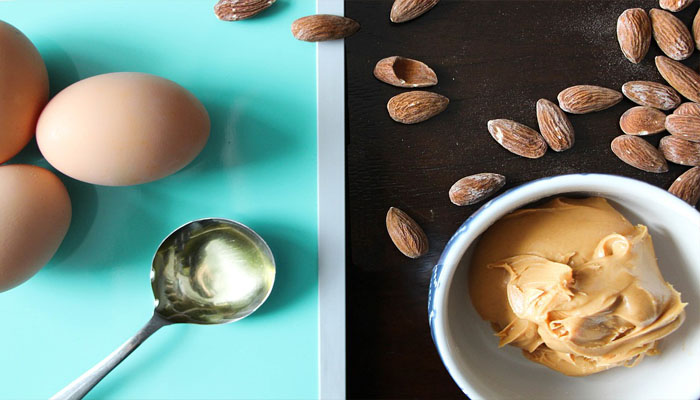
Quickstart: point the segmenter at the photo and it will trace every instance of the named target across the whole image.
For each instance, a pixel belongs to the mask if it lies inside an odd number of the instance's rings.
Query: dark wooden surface
[[[535,103],[540,97],[555,101],[559,91],[574,84],[594,84],[618,89],[628,80],[653,80],[663,82],[652,61],[660,52],[654,43],[644,62],[635,66],[623,58],[617,43],[615,31],[617,16],[628,7],[657,7],[654,0],[602,0],[472,1],[442,0],[433,10],[413,21],[399,25],[391,24],[388,18],[392,0],[346,0],[345,14],[361,23],[361,31],[346,41],[347,131],[347,211],[348,235],[347,292],[347,373],[349,398],[459,398],[463,396],[444,368],[431,339],[426,309],[430,273],[449,237],[479,205],[461,208],[451,204],[446,193],[452,184],[461,177],[480,172],[496,172],[506,175],[508,188],[545,176],[579,172],[609,173],[631,177],[665,188],[687,168],[671,164],[669,173],[655,174],[639,171],[619,161],[610,150],[610,140],[622,133],[617,125],[620,115],[634,104],[626,100],[607,111],[570,117],[576,131],[575,147],[561,154],[550,151],[537,161],[518,157],[501,148],[490,136],[485,126],[489,119],[510,118],[536,128]],[[394,54],[426,61],[437,73],[440,84],[430,89],[451,98],[447,111],[421,124],[406,126],[391,121],[385,108],[389,98],[403,91],[375,80],[371,71],[378,60]],[[422,225],[430,240],[430,253],[416,261],[402,256],[391,243],[384,226],[385,214],[390,205],[401,208]],[[695,4],[677,15],[689,26],[699,6]],[[646,138],[656,146],[662,134]],[[697,68],[697,53],[686,63]]]

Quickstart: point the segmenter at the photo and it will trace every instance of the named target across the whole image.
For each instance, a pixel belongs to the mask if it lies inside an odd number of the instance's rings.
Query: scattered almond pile
[[[700,199],[700,97],[700,74],[679,62],[690,57],[696,48],[700,46],[700,10],[694,19],[692,33],[673,13],[687,7],[693,0],[660,0],[660,9],[652,9],[649,13],[639,8],[625,10],[619,17],[617,23],[617,36],[622,53],[631,63],[642,62],[650,47],[652,36],[665,56],[656,57],[655,62],[660,73],[670,86],[650,81],[633,81],[623,84],[622,91],[591,85],[578,85],[562,90],[557,97],[558,105],[547,99],[537,100],[536,109],[539,131],[513,120],[499,119],[488,121],[487,128],[493,139],[510,152],[531,159],[542,157],[549,148],[559,153],[569,149],[575,144],[574,128],[565,113],[582,114],[605,110],[619,103],[625,97],[638,105],[627,110],[620,118],[620,128],[624,134],[615,138],[610,145],[613,153],[625,163],[641,170],[653,173],[664,173],[669,171],[667,161],[693,167],[678,177],[668,191],[694,206]],[[438,94],[417,90],[396,96],[389,101],[388,112],[395,121],[408,124],[421,122],[438,114],[446,108],[448,100]],[[374,73],[379,80],[400,87],[423,87],[438,83],[433,70],[419,61],[394,56],[377,62]],[[450,201],[459,206],[472,205],[492,195],[505,185],[505,176],[493,173],[481,173],[460,179],[449,190]],[[427,240],[421,228],[409,217],[400,219],[388,217],[398,209],[392,208],[387,216],[387,228],[393,241],[403,253],[413,258],[427,252]],[[641,137],[657,134],[665,131],[671,134],[662,138],[658,149]],[[394,9],[400,9],[396,3],[423,3],[433,7],[438,1],[397,0],[392,9],[392,21],[403,22],[394,18]],[[682,103],[681,95],[691,101]],[[414,247],[409,255],[404,249]],[[672,115],[664,113],[674,109]]]
[[[700,105],[694,102],[700,102],[700,74],[678,61],[688,59],[700,42],[700,11],[693,22],[693,35],[679,19],[669,12],[661,9],[652,9],[648,14],[643,9],[635,8],[622,12],[617,23],[617,36],[623,54],[631,63],[639,63],[646,55],[653,37],[665,56],[656,57],[655,63],[662,76],[671,86],[649,81],[633,81],[623,84],[622,93],[612,89],[589,85],[579,85],[568,88],[559,93],[557,98],[559,106],[545,99],[537,101],[537,116],[540,132],[517,122],[505,119],[492,120],[488,122],[488,129],[492,137],[502,146],[513,153],[528,158],[539,158],[546,153],[545,141],[554,151],[563,151],[574,145],[574,130],[563,111],[572,114],[582,114],[604,110],[620,102],[624,96],[639,105],[626,111],[620,118],[620,127],[624,134],[614,139],[611,144],[612,152],[624,162],[636,168],[653,173],[664,173],[668,171],[667,161],[683,165],[698,166],[700,159]],[[675,181],[670,191],[693,205],[698,202],[696,195],[700,190],[700,179],[692,168],[684,178]],[[661,7],[673,11],[678,11],[688,6],[692,1],[677,0],[669,1],[660,0]],[[640,137],[659,133],[666,131],[672,135],[662,138],[658,149]],[[692,101],[681,105],[681,98],[678,93]],[[668,116],[663,111],[676,110]]]
[[[685,9],[693,0],[659,0],[660,9],[645,10],[638,8],[626,9],[617,20],[617,38],[624,57],[634,64],[642,62],[650,47],[652,37],[665,56],[656,57],[655,62],[660,73],[670,86],[651,81],[632,81],[624,84],[621,91],[593,85],[577,85],[562,90],[557,97],[558,104],[546,99],[539,99],[535,105],[539,131],[513,120],[499,119],[488,121],[487,128],[494,140],[507,150],[522,157],[534,159],[544,156],[548,148],[560,153],[572,148],[575,142],[574,128],[566,114],[584,114],[605,110],[619,103],[625,97],[638,105],[629,109],[621,116],[619,124],[623,134],[612,141],[611,148],[614,154],[624,162],[641,170],[654,173],[668,172],[667,161],[692,167],[675,180],[668,191],[694,206],[700,199],[700,89],[700,74],[680,62],[690,57],[700,44],[700,11],[694,18],[692,32],[672,13]],[[394,121],[405,124],[420,123],[443,112],[450,102],[447,97],[430,91],[414,90],[395,95],[387,103],[388,113]],[[421,61],[393,55],[378,61],[373,73],[378,80],[400,88],[423,88],[435,85],[439,82],[434,70]],[[361,25],[349,18],[332,15],[317,14],[299,18],[292,23],[291,30],[297,40],[314,42],[346,38],[359,30]],[[387,231],[396,246],[406,257],[417,258],[429,251],[427,237],[419,225],[403,211],[392,206],[386,216]],[[449,198],[456,206],[474,205],[494,194],[506,184],[505,176],[494,173],[481,173],[461,178],[449,189]],[[213,9],[220,20],[237,21],[253,17],[270,7],[277,0],[220,0]],[[419,17],[437,5],[440,0],[395,0],[390,12],[390,20],[395,23],[403,23]],[[641,137],[664,132],[671,134],[662,138],[657,149]],[[681,104],[681,95],[691,101]]]
[[[660,7],[668,11],[653,8],[648,14],[641,8],[628,9],[619,16],[617,23],[617,34],[620,47],[626,58],[636,64],[646,56],[652,36],[665,56],[656,56],[655,63],[661,75],[671,87],[655,82],[635,81],[624,84],[621,90],[625,96],[641,106],[631,108],[623,114],[620,120],[620,127],[625,134],[614,139],[611,145],[613,152],[623,161],[637,168],[650,172],[663,173],[669,171],[666,161],[694,167],[683,174],[670,186],[669,191],[692,205],[697,204],[700,193],[700,174],[697,167],[700,163],[700,104],[695,103],[700,101],[700,74],[680,62],[689,57],[700,44],[700,12],[696,15],[691,32],[679,19],[669,12],[677,12],[687,7],[693,0],[660,0]],[[660,133],[664,130],[671,134],[662,138],[657,149],[640,137]],[[692,101],[682,104],[679,94]],[[674,109],[673,113],[668,115],[663,112]]]

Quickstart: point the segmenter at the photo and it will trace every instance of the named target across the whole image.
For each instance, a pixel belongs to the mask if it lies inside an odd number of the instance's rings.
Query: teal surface
[[[231,218],[250,226],[265,238],[277,259],[277,278],[270,298],[255,314],[239,322],[218,326],[174,325],[157,332],[90,393],[89,398],[175,399],[256,398],[314,398],[318,394],[317,275],[315,45],[294,40],[289,27],[295,18],[314,13],[314,0],[281,0],[254,19],[236,22],[220,22],[213,14],[211,1],[33,2],[0,2],[0,18],[22,30],[36,45],[48,66],[52,94],[82,78],[106,72],[138,71],[156,74],[174,80],[194,93],[206,105],[212,120],[211,138],[202,154],[184,170],[161,181],[134,187],[115,188],[91,186],[62,176],[72,197],[74,216],[69,233],[52,262],[26,283],[0,295],[0,398],[47,398],[115,349],[149,320],[153,305],[149,276],[151,258],[161,240],[171,231],[186,221],[209,216]],[[46,165],[33,143],[12,161]]]

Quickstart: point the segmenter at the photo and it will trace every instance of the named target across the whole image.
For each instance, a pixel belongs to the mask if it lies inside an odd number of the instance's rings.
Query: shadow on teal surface
[[[6,164],[31,164],[35,165],[55,171],[45,160],[39,150],[35,139],[33,138],[19,153],[9,160],[8,160]]]
[[[178,353],[172,350],[174,346],[187,346],[189,331],[192,327],[182,324],[178,324],[164,327],[159,331],[154,333],[147,343],[136,349],[132,355],[101,382],[86,396],[87,399],[120,398],[124,388],[133,385],[134,380],[145,375],[147,381],[149,371],[165,368]],[[115,349],[123,343],[114,343]],[[140,327],[134,327],[135,334]],[[182,366],[190,369],[193,366]],[[96,359],[96,363],[102,359]],[[130,338],[125,337],[124,341]]]
[[[216,92],[216,99],[202,98],[203,103],[208,111],[212,122],[212,133],[206,146],[200,155],[191,163],[182,170],[187,171],[192,169],[203,170],[210,170],[251,164],[277,158],[294,151],[298,146],[298,141],[291,132],[277,129],[275,125],[244,110],[245,106],[236,104],[236,94],[228,92]],[[290,107],[290,105],[279,105],[266,99],[265,103],[272,103],[269,107]]]
[[[252,317],[273,313],[281,308],[288,307],[303,297],[314,293],[308,293],[309,291],[317,288],[317,270],[316,265],[300,265],[294,260],[306,260],[311,259],[315,256],[316,236],[315,232],[304,232],[291,226],[283,226],[263,221],[251,223],[250,227],[256,231],[268,244],[275,258],[276,266],[276,274],[274,287],[267,300],[256,312]]]
[[[41,42],[42,48],[42,57],[46,65],[49,75],[50,93],[51,97],[70,85],[81,79],[73,59],[57,43],[49,39],[44,38]]]
[[[81,245],[86,238],[94,222],[97,210],[97,194],[95,186],[69,178],[59,173],[59,176],[65,185],[71,199],[72,209],[72,216],[70,226],[67,234],[54,257],[52,265],[60,265],[74,253],[78,250]]]
[[[222,91],[220,87],[213,86],[203,89],[200,98],[209,113],[212,124],[210,138],[202,153],[191,163],[182,170],[187,171],[192,169],[208,170],[238,166],[248,166],[259,163],[277,160],[294,154],[300,150],[300,129],[285,122],[291,115],[299,115],[305,112],[303,105],[270,96],[248,95],[242,96],[237,89]],[[269,110],[279,110],[274,119],[269,117]],[[260,104],[264,104],[267,111],[262,114],[258,108]]]

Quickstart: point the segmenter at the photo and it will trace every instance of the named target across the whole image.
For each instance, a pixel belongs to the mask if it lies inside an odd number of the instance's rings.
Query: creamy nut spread
[[[633,226],[604,199],[595,197],[583,199],[556,198],[539,207],[519,210],[504,217],[487,230],[477,245],[472,260],[469,281],[471,300],[481,317],[491,322],[502,346],[509,344],[522,348],[524,357],[571,376],[584,376],[621,365],[633,366],[648,354],[655,354],[657,341],[677,329],[685,318],[684,306],[678,292],[663,279],[658,267],[651,238],[646,227],[642,225]]]

